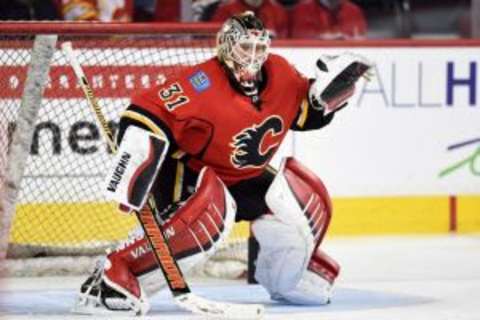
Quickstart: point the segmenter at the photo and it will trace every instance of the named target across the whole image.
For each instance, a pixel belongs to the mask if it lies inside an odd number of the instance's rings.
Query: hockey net
[[[124,239],[137,224],[135,217],[119,215],[112,204],[106,201],[101,190],[101,184],[111,153],[90,109],[60,48],[61,42],[70,41],[77,50],[79,59],[113,131],[117,128],[120,113],[128,106],[130,94],[138,90],[149,88],[169,77],[173,76],[184,66],[201,62],[214,55],[215,33],[219,26],[205,25],[176,25],[52,24],[0,24],[0,183],[5,184],[7,161],[17,161],[8,157],[18,116],[34,39],[37,34],[58,34],[58,41],[50,65],[48,80],[42,99],[37,103],[38,113],[34,124],[31,145],[26,155],[26,164],[11,219],[11,227],[4,223],[2,233],[9,232],[7,258],[2,265],[3,273],[8,275],[77,274],[88,272],[95,258]],[[206,270],[198,268],[196,272],[223,277],[237,277],[246,271],[248,226],[237,224],[227,244],[204,266]],[[10,214],[3,212],[4,219]]]

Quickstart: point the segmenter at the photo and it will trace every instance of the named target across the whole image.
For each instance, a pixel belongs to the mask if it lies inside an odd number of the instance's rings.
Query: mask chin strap
[[[258,109],[260,109],[261,102],[259,93],[260,83],[262,80],[262,76],[261,72],[259,72],[256,80],[240,82],[240,85],[244,94],[252,99],[251,100],[251,101],[254,106]]]
[[[253,80],[251,81],[244,81],[240,82],[240,84],[245,94],[245,95],[250,96],[258,95],[258,81]]]
[[[242,72],[250,72],[245,66],[242,71],[242,67],[237,65],[233,62],[230,63],[225,64],[227,68],[231,78],[235,83],[237,88],[243,93],[248,96],[252,96],[253,95],[258,94],[258,84],[260,80],[261,74],[259,71],[253,79],[249,80],[242,80]],[[252,74],[255,70],[251,70]]]
[[[262,75],[260,70],[255,72],[256,71],[251,69],[254,69],[249,66],[250,67],[246,67],[247,70],[244,72],[248,72],[255,73],[255,77],[253,79],[249,80],[243,80],[236,78],[239,83],[241,87],[244,94],[250,97],[258,96],[259,95],[259,91],[260,83],[262,79]],[[247,68],[251,68],[249,71]]]
[[[246,96],[251,98],[252,103],[258,110],[260,107],[261,101],[259,96],[259,92],[260,84],[263,80],[261,71],[258,72],[256,79],[249,81],[241,81],[238,75],[235,70],[234,62],[226,63],[228,62],[223,62],[224,67],[226,70],[231,83],[235,88]]]

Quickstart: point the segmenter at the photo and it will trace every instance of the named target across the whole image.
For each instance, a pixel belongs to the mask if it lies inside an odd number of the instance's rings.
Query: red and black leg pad
[[[167,239],[173,254],[179,261],[180,266],[184,272],[199,261],[209,257],[229,234],[233,226],[236,207],[235,203],[225,187],[211,168],[203,168],[197,181],[196,192],[182,204],[169,221],[161,227]],[[137,277],[150,272],[158,268],[154,255],[148,242],[140,233],[138,236],[126,242],[107,256],[111,266],[105,270],[105,274],[110,280],[127,289],[135,295],[140,294]],[[188,263],[182,263],[183,258],[189,258]]]

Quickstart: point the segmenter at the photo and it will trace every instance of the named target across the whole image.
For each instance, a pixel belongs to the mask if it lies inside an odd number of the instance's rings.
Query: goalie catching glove
[[[316,67],[316,77],[310,87],[308,95],[309,101],[312,107],[317,110],[323,110],[325,115],[339,110],[347,105],[347,100],[354,94],[355,84],[371,67],[371,63],[367,62],[363,57],[349,53],[345,53],[338,56],[323,56],[317,60]]]

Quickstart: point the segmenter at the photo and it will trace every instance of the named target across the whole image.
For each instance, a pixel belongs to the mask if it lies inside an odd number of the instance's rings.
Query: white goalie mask
[[[234,16],[226,21],[217,35],[217,53],[219,60],[225,64],[242,87],[250,87],[252,83],[256,81],[263,64],[267,60],[270,44],[270,39],[268,31],[264,28],[263,23],[251,11],[246,11],[245,13]]]

